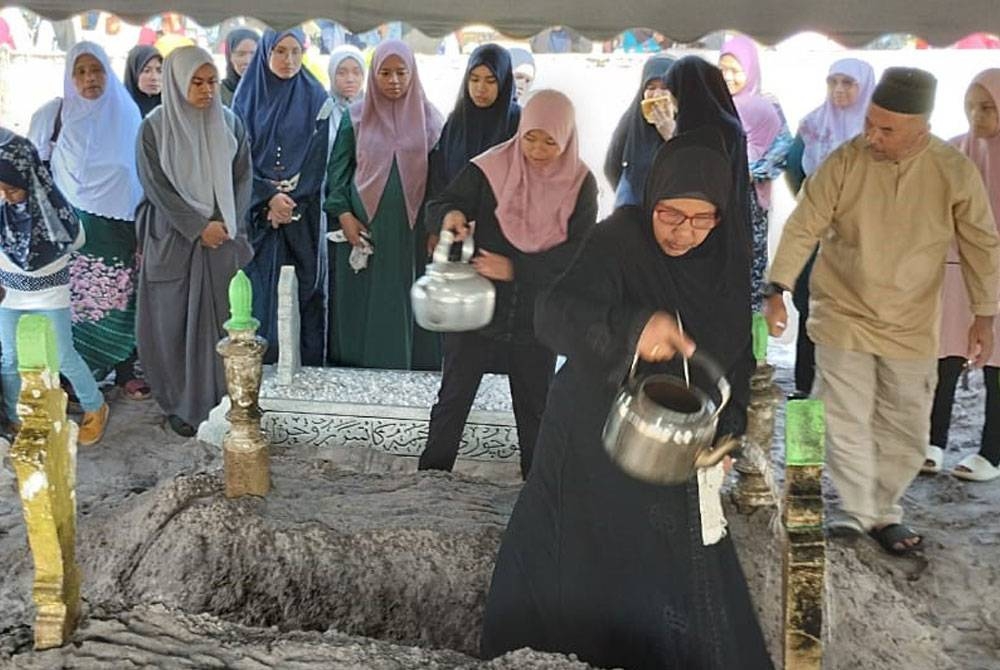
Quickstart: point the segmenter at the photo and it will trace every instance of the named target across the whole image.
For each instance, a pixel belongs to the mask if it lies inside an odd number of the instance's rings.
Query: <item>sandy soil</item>
[[[439,602],[442,609],[467,610],[466,624],[476,626],[495,545],[516,493],[516,485],[487,483],[460,476],[423,477],[405,472],[351,475],[336,452],[275,452],[276,491],[266,504],[228,506],[219,494],[220,455],[214,447],[172,436],[153,404],[115,400],[108,435],[100,446],[80,451],[79,462],[80,561],[89,580],[83,589],[91,617],[78,638],[79,646],[41,655],[30,653],[30,562],[12,476],[6,467],[0,473],[0,564],[4,576],[0,594],[0,665],[14,663],[13,667],[116,667],[81,661],[110,652],[96,648],[136,628],[147,631],[168,623],[149,624],[149,620],[167,619],[187,636],[209,635],[189,617],[208,612],[220,617],[209,628],[250,650],[259,634],[233,632],[226,626],[275,625],[285,614],[295,613],[281,629],[325,630],[324,607],[311,607],[311,619],[284,603],[276,608],[260,597],[250,609],[251,618],[234,615],[235,598],[226,595],[228,581],[240,570],[244,585],[256,552],[261,561],[279,561],[287,576],[268,571],[281,594],[315,568],[315,581],[302,589],[307,599],[348,596],[325,585],[356,581],[361,592],[397,599],[399,604],[347,612],[338,634],[388,638],[387,659],[414,653],[392,645],[447,646],[470,654],[476,642],[460,625],[428,633],[418,621],[437,605],[426,604],[441,576],[467,596]],[[827,662],[829,668],[916,668],[990,670],[1000,667],[1000,586],[998,565],[1000,484],[966,484],[946,475],[918,479],[905,497],[909,521],[927,535],[924,560],[892,559],[867,540],[829,546]],[[764,509],[747,518],[730,513],[732,526],[775,658],[780,659],[780,545],[772,513]],[[968,390],[960,389],[948,466],[974,447],[982,416],[982,381],[973,376]],[[452,547],[459,537],[469,549],[431,569],[421,586],[391,592],[383,585],[408,573],[426,547]],[[399,547],[400,557],[377,563],[386,579],[367,577],[364,560],[347,561],[334,573],[322,558],[347,546],[353,553]],[[383,533],[381,541],[358,540],[375,522],[408,532],[419,526],[419,544]],[[227,528],[233,537],[216,541],[203,532],[191,548],[183,528]],[[777,347],[778,381],[786,390],[790,376],[786,347]],[[303,542],[331,548],[314,554],[288,548]],[[282,541],[241,544],[240,538],[265,537],[267,529]],[[434,507],[435,499],[456,506],[455,520]],[[242,556],[241,567],[225,567],[233,556]],[[467,660],[438,667],[475,667]],[[362,624],[377,610],[376,625]],[[163,610],[142,609],[158,603]],[[775,437],[776,461],[781,440]]]

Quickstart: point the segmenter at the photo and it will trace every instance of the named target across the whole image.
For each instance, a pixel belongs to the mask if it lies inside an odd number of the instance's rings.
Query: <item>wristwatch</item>
[[[762,289],[762,295],[767,298],[777,295],[783,295],[787,290],[786,288],[774,282],[770,282]]]

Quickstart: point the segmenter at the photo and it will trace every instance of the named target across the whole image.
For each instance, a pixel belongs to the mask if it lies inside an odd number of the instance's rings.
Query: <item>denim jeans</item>
[[[90,370],[74,347],[72,332],[71,312],[69,308],[50,310],[17,310],[0,307],[0,345],[2,352],[0,359],[0,375],[2,382],[5,409],[10,420],[17,420],[16,406],[21,384],[18,372],[16,344],[16,329],[20,317],[27,314],[37,314],[47,317],[52,323],[56,338],[61,372],[71,382],[84,411],[88,412],[95,411],[104,403],[104,399]]]

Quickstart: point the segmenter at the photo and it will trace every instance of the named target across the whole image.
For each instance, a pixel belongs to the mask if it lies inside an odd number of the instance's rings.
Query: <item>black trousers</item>
[[[946,449],[951,420],[953,403],[957,382],[962,372],[965,359],[961,357],[946,357],[938,360],[938,381],[932,408],[930,444]],[[981,436],[980,454],[995,466],[1000,464],[1000,368],[987,366],[983,370],[986,390],[985,411],[985,420]]]
[[[508,373],[517,431],[522,476],[526,478],[531,466],[534,448],[550,384],[554,374],[556,355],[541,344],[520,344],[500,342],[472,333],[448,333],[443,336],[443,374],[437,402],[431,410],[428,442],[419,460],[419,469],[451,470],[456,460],[465,423],[484,373],[504,365]]]
[[[796,344],[796,356],[794,374],[796,391],[809,395],[811,393],[815,377],[815,345],[808,335],[806,325],[809,315],[809,282],[817,254],[815,250],[797,279],[792,294],[793,303],[799,313]]]

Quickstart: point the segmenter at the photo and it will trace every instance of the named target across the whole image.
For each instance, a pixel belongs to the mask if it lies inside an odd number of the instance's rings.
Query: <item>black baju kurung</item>
[[[443,337],[444,366],[441,390],[432,412],[427,446],[420,459],[420,468],[450,470],[454,465],[463,428],[483,374],[495,370],[504,370],[508,373],[517,427],[522,473],[526,475],[530,468],[535,441],[555,363],[555,354],[535,338],[533,324],[534,301],[538,292],[552,283],[569,265],[585,234],[595,223],[597,208],[597,191],[595,177],[588,175],[579,191],[576,207],[568,223],[568,238],[564,243],[540,253],[525,253],[513,246],[503,234],[495,214],[497,202],[491,186],[480,168],[469,162],[446,190],[427,204],[427,223],[436,227],[434,234],[438,233],[445,214],[452,210],[461,210],[468,220],[476,222],[474,236],[476,247],[508,257],[514,265],[514,280],[509,282],[495,282],[496,306],[491,324],[477,331],[462,333],[446,333]]]

